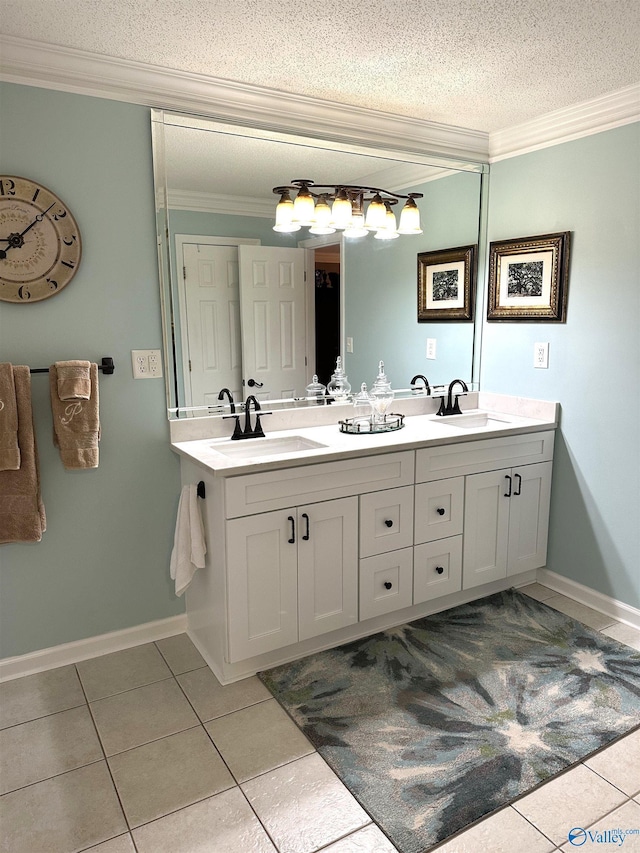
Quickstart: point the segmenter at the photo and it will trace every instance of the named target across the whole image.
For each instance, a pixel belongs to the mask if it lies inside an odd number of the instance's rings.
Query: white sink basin
[[[222,443],[212,443],[210,447],[217,452],[233,459],[245,459],[284,454],[297,453],[326,447],[327,446],[298,435],[292,436],[272,438],[259,438],[233,441],[229,440]]]
[[[448,426],[453,426],[465,429],[474,429],[495,426],[503,426],[512,422],[507,418],[484,412],[470,412],[457,415],[439,417],[433,420]]]

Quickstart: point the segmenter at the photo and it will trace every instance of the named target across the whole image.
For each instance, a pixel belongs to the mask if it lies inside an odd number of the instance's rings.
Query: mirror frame
[[[165,360],[165,389],[168,415],[170,419],[191,416],[217,416],[207,407],[180,407],[176,365],[181,358],[177,350],[175,329],[176,305],[171,270],[171,255],[167,182],[164,131],[166,126],[180,126],[276,141],[297,145],[379,157],[465,172],[480,174],[480,185],[477,272],[471,365],[471,380],[474,391],[479,388],[481,342],[486,292],[487,219],[488,157],[467,151],[457,156],[449,151],[443,153],[433,149],[431,140],[425,139],[425,145],[391,145],[385,137],[351,126],[349,135],[328,131],[319,123],[310,122],[309,135],[301,135],[296,124],[273,124],[258,122],[253,126],[225,116],[188,113],[177,110],[151,108],[151,119],[153,172],[156,207],[157,242],[163,345]],[[269,408],[295,408],[295,401],[269,401]],[[341,351],[344,355],[344,303],[341,307]],[[399,396],[411,393],[407,390],[395,392]]]

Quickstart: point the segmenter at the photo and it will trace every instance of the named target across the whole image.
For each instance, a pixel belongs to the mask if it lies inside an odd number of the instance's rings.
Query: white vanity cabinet
[[[372,542],[383,539],[383,545],[372,545],[373,550],[384,550],[384,542],[401,540],[402,544],[412,544],[414,453],[409,451],[237,476],[225,481],[225,516],[228,661],[233,663],[352,625],[359,620],[359,500],[363,502]]]
[[[554,431],[549,430],[467,439],[462,432],[459,438],[356,456],[306,464],[293,459],[287,467],[256,466],[252,470],[218,477],[184,460],[183,483],[203,478],[206,485],[205,520],[208,548],[206,568],[197,572],[187,593],[188,631],[220,680],[226,683],[318,650],[338,645],[507,587],[536,579],[534,570],[545,564]]]
[[[463,562],[464,566],[464,588],[470,588],[545,565],[546,557],[552,462],[544,462],[472,475],[466,478],[466,500]]]
[[[226,522],[228,608],[230,616],[228,629],[230,662],[235,662],[355,623],[358,618],[357,538],[358,530],[358,506],[356,496],[234,519]]]
[[[417,452],[416,477],[436,484],[456,473],[464,483],[464,513],[462,545],[462,589],[469,589],[544,566],[546,557],[554,433],[549,431],[426,448]]]

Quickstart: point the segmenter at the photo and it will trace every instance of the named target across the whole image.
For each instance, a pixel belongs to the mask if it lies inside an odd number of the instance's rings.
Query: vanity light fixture
[[[373,187],[350,185],[316,185],[311,179],[295,179],[288,185],[273,188],[274,193],[281,196],[276,208],[276,220],[273,230],[286,233],[298,231],[303,226],[308,226],[311,234],[331,234],[341,229],[347,237],[360,237],[374,231],[376,239],[387,240],[394,239],[401,235],[421,234],[420,213],[415,200],[423,197],[423,193],[411,193],[404,195]],[[399,225],[392,207],[402,199],[406,200],[401,211]],[[295,192],[295,198],[290,197]]]

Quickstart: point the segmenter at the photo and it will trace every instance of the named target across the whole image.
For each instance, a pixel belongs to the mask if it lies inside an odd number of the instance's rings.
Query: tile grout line
[[[129,837],[136,851],[137,849],[131,833],[131,829],[129,821],[114,778],[108,761],[105,748],[89,701],[86,692],[81,676],[76,664],[74,664],[76,672],[86,703],[91,720],[103,754],[106,767],[108,773],[127,828]],[[120,836],[112,836],[113,839]],[[85,850],[90,850],[90,848],[85,848]]]

